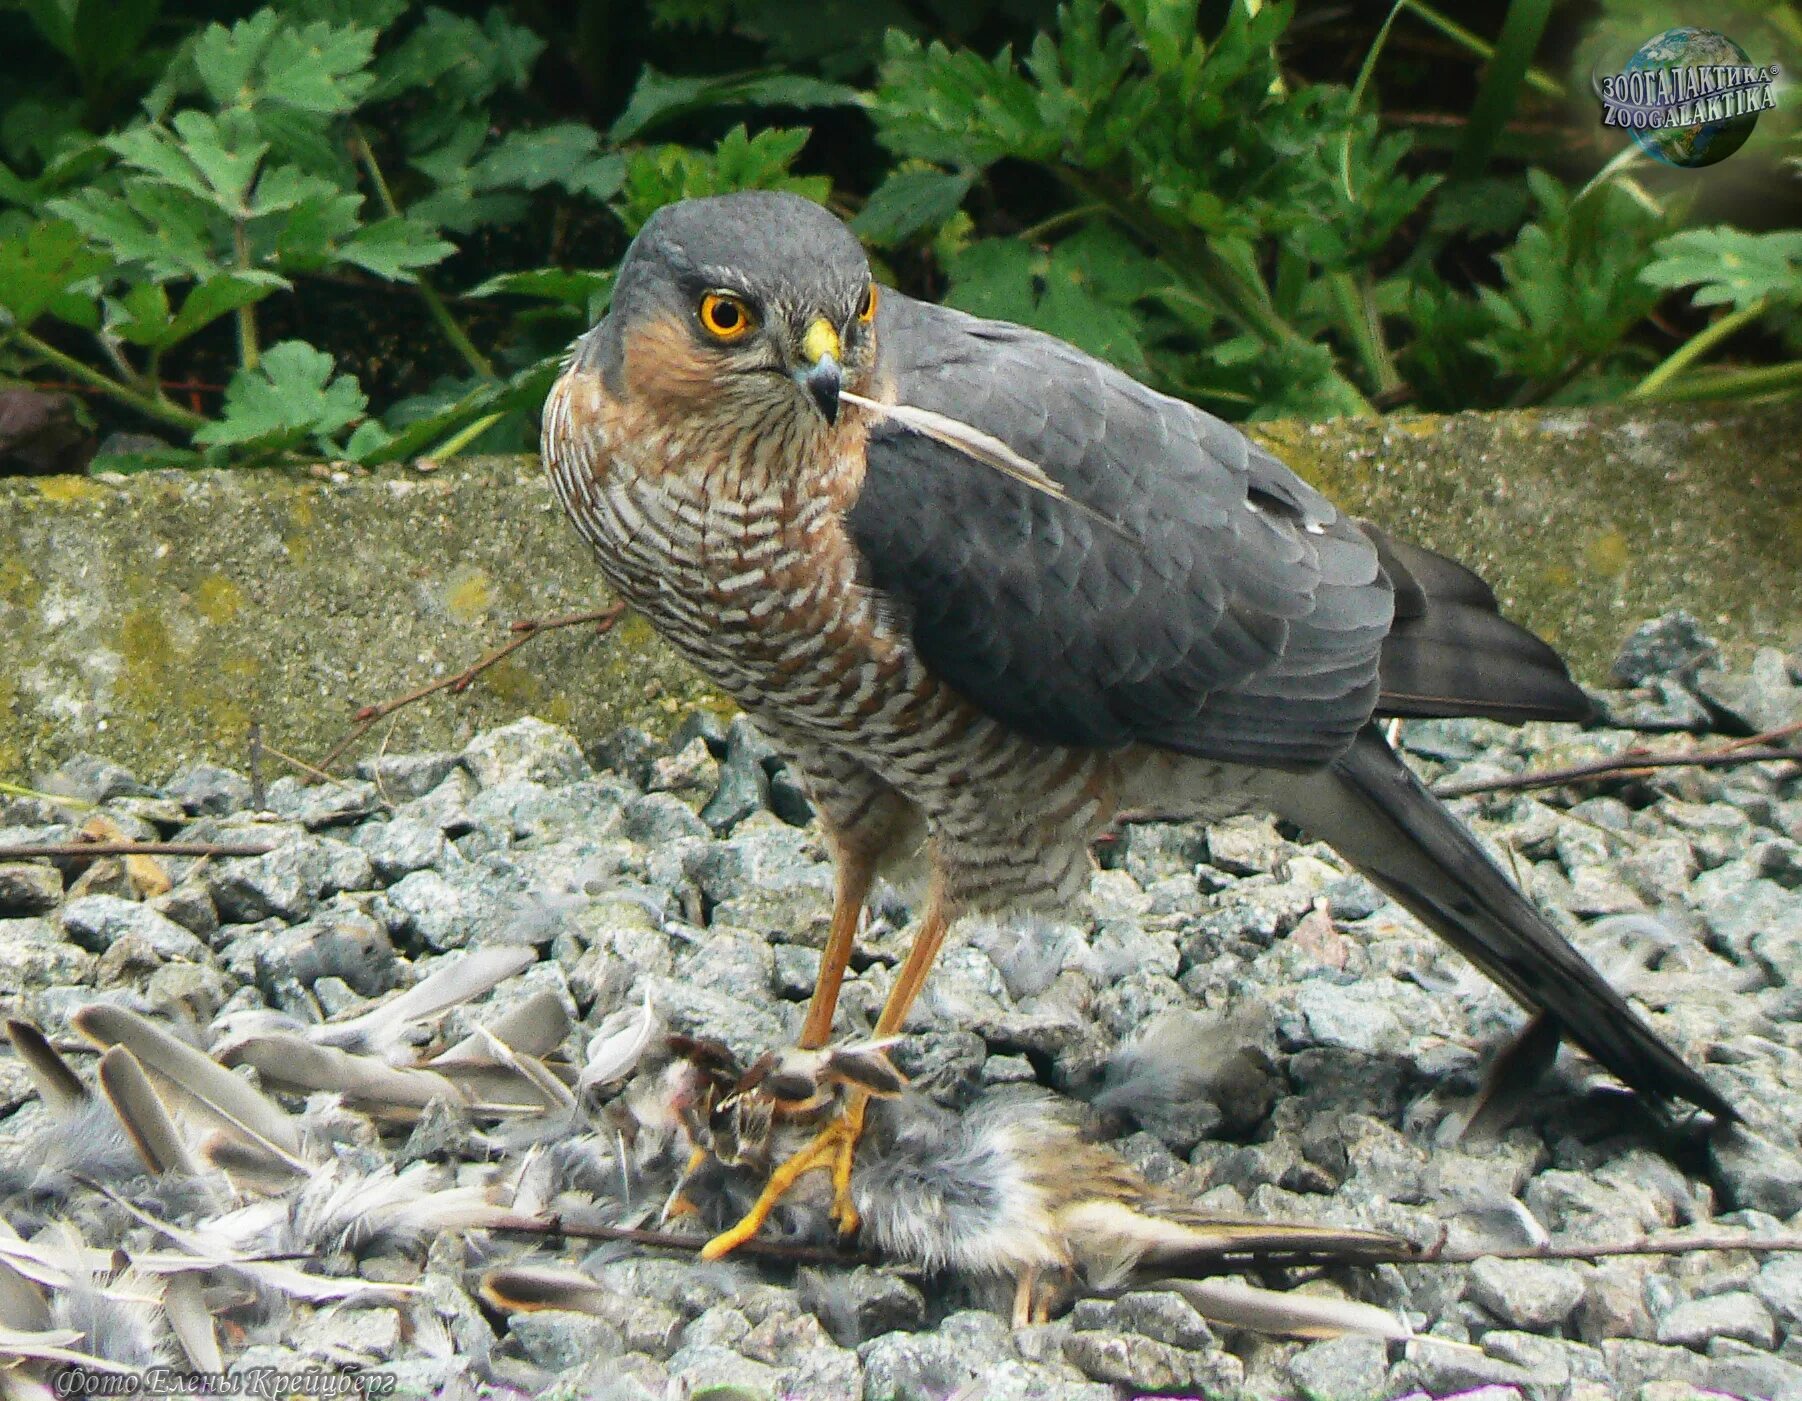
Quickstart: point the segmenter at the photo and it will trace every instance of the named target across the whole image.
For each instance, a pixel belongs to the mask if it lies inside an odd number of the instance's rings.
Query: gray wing
[[[915,645],[929,667],[987,712],[1044,741],[1103,748],[1143,741],[1216,760],[1311,768],[1343,752],[1391,688],[1397,714],[1563,715],[1588,706],[1549,648],[1495,615],[1493,598],[1467,570],[1364,528],[1234,428],[1044,334],[888,294],[883,300],[878,343],[900,400],[973,424],[1039,465],[1087,512],[1034,491],[942,444],[886,422],[873,427],[864,490],[849,519],[872,584],[904,608]]]
[[[1347,746],[1376,703],[1378,654],[1392,619],[1392,593],[1370,540],[1326,500],[1230,426],[1161,395],[1052,337],[894,296],[884,297],[878,343],[901,400],[946,414],[990,433],[1043,468],[1077,501],[1124,528],[1119,531],[921,436],[885,424],[873,430],[863,492],[849,520],[875,586],[906,606],[916,647],[928,666],[979,706],[1037,739],[1098,748],[1141,740],[1216,759],[1287,765],[1322,764]]]

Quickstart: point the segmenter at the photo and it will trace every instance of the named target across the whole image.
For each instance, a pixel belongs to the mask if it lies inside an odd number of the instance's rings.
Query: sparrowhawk
[[[1592,707],[1549,646],[1499,615],[1494,594],[1469,570],[1348,516],[1239,430],[1044,333],[919,301],[876,284],[857,238],[830,212],[795,195],[748,193],[671,204],[648,220],[621,262],[609,313],[578,342],[544,409],[542,448],[555,491],[616,591],[749,714],[806,777],[836,864],[835,910],[800,1046],[824,1046],[867,894],[888,860],[923,848],[932,877],[919,932],[874,1030],[899,1032],[952,921],[967,913],[1068,908],[1088,887],[1091,839],[1124,808],[1207,819],[1270,811],[1334,846],[1372,881],[1622,1079],[1655,1099],[1684,1098],[1726,1120],[1733,1110],[1546,921],[1394,754],[1374,719],[1433,716],[1582,720]],[[860,1118],[854,1111],[782,1173],[829,1165],[843,1193]],[[756,1214],[711,1244],[717,1255],[756,1229]]]

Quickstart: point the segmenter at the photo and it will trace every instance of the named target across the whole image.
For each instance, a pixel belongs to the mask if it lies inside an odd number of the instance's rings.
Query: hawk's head
[[[647,398],[665,412],[778,427],[785,416],[804,415],[810,422],[836,423],[841,387],[864,388],[874,361],[877,290],[859,242],[839,219],[810,201],[788,193],[752,192],[679,202],[662,208],[645,224],[621,263],[610,311],[580,352],[581,364],[601,371],[614,391]]]

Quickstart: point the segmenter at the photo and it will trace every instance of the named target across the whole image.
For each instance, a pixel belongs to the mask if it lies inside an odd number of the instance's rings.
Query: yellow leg
[[[755,1236],[778,1203],[805,1174],[817,1169],[830,1169],[834,1187],[833,1221],[844,1231],[855,1230],[858,1218],[848,1192],[856,1142],[862,1133],[866,1095],[855,1091],[844,1112],[830,1120],[811,1142],[776,1167],[755,1204],[736,1225],[707,1242],[700,1252],[702,1260],[718,1260]]]
[[[837,1121],[844,1133],[843,1147],[832,1160],[831,1171],[834,1193],[830,1216],[841,1235],[852,1235],[860,1226],[860,1217],[851,1196],[851,1182],[856,1146],[862,1135],[869,1096],[865,1091],[853,1089],[849,1094],[843,1114]]]
[[[838,853],[834,907],[828,940],[807,1015],[798,1043],[801,1049],[819,1049],[829,1041],[836,1005],[872,881],[872,864],[862,855],[842,851]]]
[[[942,946],[949,924],[942,900],[935,888],[919,933],[898,975],[875,1028],[875,1037],[882,1038],[898,1034],[920,992]]]
[[[755,1235],[782,1197],[808,1172],[818,1169],[830,1169],[833,1185],[832,1219],[841,1232],[848,1234],[857,1228],[859,1218],[851,1197],[850,1185],[856,1146],[863,1130],[868,1099],[867,1091],[849,1090],[844,1110],[832,1119],[810,1143],[776,1167],[755,1204],[735,1226],[710,1240],[700,1254],[707,1260],[719,1259]],[[948,924],[945,906],[935,890],[919,933],[886,1002],[874,1032],[878,1038],[897,1034],[906,1018],[943,943]]]

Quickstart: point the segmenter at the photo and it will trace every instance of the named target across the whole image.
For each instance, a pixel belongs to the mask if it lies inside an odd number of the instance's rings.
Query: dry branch
[[[441,691],[457,694],[465,690],[482,674],[544,632],[593,623],[601,636],[610,631],[625,611],[624,603],[616,603],[606,608],[547,619],[521,619],[510,624],[509,631],[514,634],[509,640],[485,654],[463,671],[427,684],[398,697],[362,707],[355,712],[351,729],[312,769],[328,773],[337,760],[383,718]]]
[[[0,844],[0,861],[39,858],[82,859],[132,855],[224,858],[262,856],[273,848],[267,844],[160,841],[78,841],[54,843],[20,843]]]
[[[1802,734],[1802,721],[1712,747],[1664,754],[1637,747],[1611,758],[1511,776],[1507,778],[1435,785],[1433,791],[1440,797],[1457,797],[1488,793],[1520,791],[1620,777],[1640,777],[1662,768],[1690,767],[1703,768],[1727,767],[1756,762],[1802,762],[1802,749],[1772,747],[1778,741]]]
[[[1760,1236],[1728,1234],[1651,1238],[1605,1243],[1550,1243],[1538,1246],[1480,1248],[1453,1252],[1438,1246],[1399,1248],[1386,1258],[1368,1246],[1360,1246],[1357,1258],[1339,1258],[1329,1251],[1235,1249],[1222,1252],[1221,1265],[1228,1270],[1260,1267],[1320,1268],[1344,1265],[1468,1265],[1485,1258],[1533,1261],[1589,1260],[1625,1256],[1673,1256],[1697,1253],[1740,1250],[1758,1253],[1802,1253],[1802,1232]],[[555,1217],[523,1218],[490,1228],[512,1233],[632,1243],[654,1248],[698,1253],[708,1236],[573,1223]],[[740,1247],[738,1253],[785,1262],[852,1266],[875,1263],[873,1256],[850,1249],[752,1239]]]

